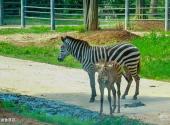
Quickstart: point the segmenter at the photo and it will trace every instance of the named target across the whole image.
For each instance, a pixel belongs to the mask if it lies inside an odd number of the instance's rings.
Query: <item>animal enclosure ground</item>
[[[0,64],[0,73],[1,71],[0,80],[0,85],[1,91],[12,92],[27,95],[55,100],[61,100],[67,103],[77,105],[83,108],[89,109],[95,111],[99,111],[100,104],[99,102],[100,98],[99,93],[98,84],[96,84],[97,92],[98,95],[95,103],[90,103],[88,102],[90,95],[90,89],[88,75],[83,70],[79,69],[68,68],[41,63],[5,57],[0,56],[1,63]],[[121,100],[121,114],[114,113],[117,116],[125,115],[131,118],[141,120],[147,123],[151,123],[169,125],[170,123],[169,119],[170,115],[170,94],[169,87],[170,89],[170,84],[166,82],[155,81],[153,80],[141,79],[140,90],[140,95],[138,100],[145,104],[145,106],[138,107],[134,108],[125,108],[123,104],[130,104],[137,101],[132,101],[132,95],[134,94],[135,86],[134,81],[132,84],[129,95],[126,100]],[[109,112],[107,97],[105,97],[104,106],[104,112],[107,113]],[[122,84],[121,91],[122,93],[125,89],[127,82],[123,79]]]

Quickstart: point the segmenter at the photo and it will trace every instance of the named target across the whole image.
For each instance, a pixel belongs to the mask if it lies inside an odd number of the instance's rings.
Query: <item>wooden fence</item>
[[[4,2],[4,0],[0,0],[0,26],[4,25],[4,11],[8,12],[4,9],[4,5],[7,4],[20,4],[20,6],[17,10],[17,8],[8,8],[8,10],[15,11],[16,11],[18,15],[20,18],[20,24],[23,29],[26,25],[26,20],[29,19],[35,19],[50,20],[51,30],[55,30],[56,25],[55,22],[60,21],[73,21],[73,26],[75,21],[81,21],[83,25],[84,18],[83,20],[83,5],[79,5],[82,7],[63,7],[56,7],[55,4],[56,6],[55,0],[49,0],[51,5],[47,6],[38,6],[28,5],[25,0],[21,0],[21,2]],[[102,7],[99,6],[99,19],[100,25],[105,25],[109,24],[106,22],[119,21],[120,21],[124,23],[124,30],[128,30],[130,21],[163,21],[165,25],[164,26],[165,31],[166,31],[170,30],[170,2],[169,0],[165,0],[164,2],[164,6],[159,6],[154,8],[161,10],[156,13],[157,14],[146,13],[138,14],[147,17],[151,16],[155,16],[155,18],[143,18],[137,19],[139,18],[134,18],[136,15],[135,11],[136,7],[134,6],[129,5],[129,0],[125,0],[125,2],[123,6],[113,7],[109,5],[102,5]],[[35,14],[48,15],[46,16],[41,17],[35,16],[31,16],[31,15]],[[147,10],[151,9],[149,8],[151,7],[144,7],[140,9]],[[66,13],[63,11],[74,11],[76,12]],[[70,17],[75,15],[75,18],[63,18],[66,17]],[[10,14],[5,14],[9,15],[10,17]],[[61,16],[61,18],[58,17]],[[78,17],[76,17],[76,16],[80,16]],[[41,11],[44,10],[46,11]]]

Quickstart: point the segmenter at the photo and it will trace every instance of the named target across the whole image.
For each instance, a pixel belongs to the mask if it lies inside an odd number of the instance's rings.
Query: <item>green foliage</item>
[[[133,44],[135,44],[140,50],[142,56],[141,65],[141,74],[143,77],[160,80],[170,80],[170,36],[165,36],[165,34],[159,35],[156,34],[156,33],[152,33],[148,36],[144,36],[143,38],[138,38],[133,40]]]
[[[44,26],[40,27],[33,27],[24,29],[18,28],[5,28],[0,30],[0,35],[17,34],[16,33],[24,34],[25,33],[40,33],[49,32],[50,30],[50,28],[46,27],[42,27]]]

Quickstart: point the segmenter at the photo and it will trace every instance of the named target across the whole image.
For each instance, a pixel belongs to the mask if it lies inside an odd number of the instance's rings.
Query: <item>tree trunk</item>
[[[83,2],[84,6],[84,19],[85,29],[88,30],[97,30],[98,28],[98,1],[96,0],[84,0],[84,4]]]
[[[150,13],[153,14],[149,17],[155,17],[157,15],[155,15],[157,12],[157,8],[154,7],[157,7],[158,1],[159,0],[151,0],[150,5]]]
[[[144,9],[141,7],[144,7],[144,0],[136,0],[136,18],[139,19],[143,19],[143,17]]]
[[[84,15],[84,21],[85,29],[88,30],[88,12],[89,8],[90,0],[83,0],[83,4],[84,12],[83,11]]]

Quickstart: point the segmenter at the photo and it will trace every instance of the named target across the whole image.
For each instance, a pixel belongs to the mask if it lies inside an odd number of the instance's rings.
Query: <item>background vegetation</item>
[[[130,9],[129,10],[129,29],[134,30],[145,30],[145,28],[141,26],[151,25],[150,26],[150,27],[154,27],[159,29],[160,30],[164,30],[164,19],[165,15],[164,10],[164,1],[152,0],[129,0]],[[97,23],[97,19],[98,18],[94,19],[93,25],[95,22],[101,26],[114,27],[116,26],[114,25],[124,25],[125,4],[124,0],[98,0],[98,17],[99,21]],[[83,1],[81,0],[55,0],[56,3],[55,8],[57,8],[55,14],[56,12],[56,22],[55,20],[56,25],[83,25],[84,16],[82,8],[83,8]],[[26,8],[26,25],[50,25],[50,9],[46,8],[28,8],[30,7]],[[21,11],[20,6],[20,0],[6,0],[4,6],[4,25],[19,25],[21,24],[20,19],[20,15]],[[34,0],[31,0],[27,1],[27,6],[48,7],[50,6],[50,1],[48,0],[40,0],[42,1]],[[153,28],[146,28],[149,30],[153,30]],[[97,5],[95,5],[95,8],[97,8]],[[95,10],[94,7],[93,10]],[[39,19],[42,18],[44,19]]]

